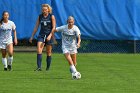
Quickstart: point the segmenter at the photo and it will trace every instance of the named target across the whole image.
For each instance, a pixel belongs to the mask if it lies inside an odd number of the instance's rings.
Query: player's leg
[[[52,45],[46,45],[46,52],[47,56],[46,61],[47,65],[46,70],[49,70],[50,68],[51,63],[52,59],[51,54],[52,56]]]
[[[35,70],[40,71],[41,71],[41,67],[42,57],[42,52],[44,47],[44,43],[39,41],[38,43],[37,41],[37,69]]]
[[[77,71],[73,63],[73,61],[70,54],[68,53],[63,54],[65,55],[65,57],[67,60],[70,66],[70,72],[73,73],[77,72]]]
[[[7,52],[6,54],[6,49],[1,49],[2,57],[2,62],[4,66],[4,70],[7,71],[7,60],[6,56]]]
[[[8,52],[8,69],[11,70],[12,68],[13,56],[13,43],[12,43],[7,46]]]
[[[78,65],[77,64],[76,59],[76,52],[75,54],[71,54],[71,57],[73,61],[74,66]]]

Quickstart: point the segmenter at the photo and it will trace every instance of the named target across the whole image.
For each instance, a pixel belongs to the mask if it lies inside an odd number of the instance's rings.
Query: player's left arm
[[[78,38],[77,43],[77,48],[80,48],[81,40],[81,35],[80,31],[78,27],[76,27],[76,30],[77,40]]]
[[[12,29],[14,34],[14,44],[17,45],[18,43],[17,37],[16,28],[15,24],[13,23]]]
[[[49,41],[54,34],[56,26],[56,22],[55,17],[53,14],[51,18],[52,22],[52,30],[49,36],[47,37],[47,41]]]
[[[81,39],[81,35],[79,34],[77,38],[78,38],[77,47],[78,48],[80,48]]]
[[[15,29],[13,30],[14,36],[14,44],[17,45],[18,43],[16,30]]]

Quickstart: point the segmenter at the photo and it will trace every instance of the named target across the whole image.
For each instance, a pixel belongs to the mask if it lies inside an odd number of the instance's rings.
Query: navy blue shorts
[[[52,38],[48,41],[46,41],[46,40],[48,36],[46,35],[39,35],[37,39],[39,41],[37,42],[42,42],[46,44],[47,45],[52,45],[53,41]]]

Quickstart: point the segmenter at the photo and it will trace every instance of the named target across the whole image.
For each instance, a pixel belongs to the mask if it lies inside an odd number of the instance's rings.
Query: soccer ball
[[[76,73],[72,73],[72,79],[76,79],[76,80],[81,78],[81,76],[80,72],[74,72]]]

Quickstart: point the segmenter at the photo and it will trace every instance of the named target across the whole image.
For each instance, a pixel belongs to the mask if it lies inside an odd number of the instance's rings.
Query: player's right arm
[[[30,36],[29,42],[32,43],[32,41],[36,32],[37,32],[39,25],[40,24],[39,17],[38,18],[36,22],[36,24],[31,37]]]
[[[65,28],[65,26],[59,26],[61,27],[57,27],[55,30],[55,32],[62,32]]]

